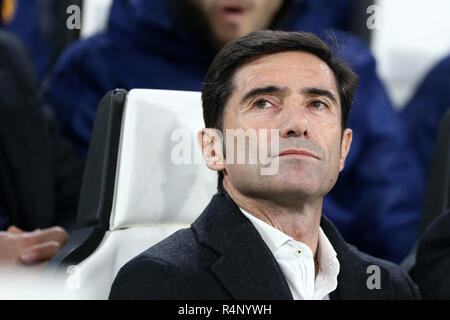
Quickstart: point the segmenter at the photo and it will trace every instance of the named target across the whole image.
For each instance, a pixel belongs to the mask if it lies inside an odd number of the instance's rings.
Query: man
[[[57,66],[48,94],[49,103],[54,107],[65,134],[78,148],[81,154],[86,154],[96,113],[97,104],[105,93],[115,88],[141,88],[187,90],[199,91],[208,67],[217,52],[223,44],[257,30],[268,28],[281,30],[310,31],[333,43],[336,39],[335,53],[351,65],[361,81],[355,95],[354,109],[349,119],[349,126],[356,134],[345,168],[338,183],[324,201],[324,212],[336,225],[346,240],[373,255],[398,262],[408,253],[417,236],[421,204],[423,196],[423,179],[401,123],[376,72],[375,61],[367,46],[351,35],[335,30],[325,32],[336,25],[335,13],[346,7],[342,1],[307,0],[303,1],[258,0],[238,1],[204,0],[135,0],[115,0],[112,7],[107,31],[73,45],[63,55]]]
[[[352,131],[345,127],[357,81],[355,74],[343,63],[334,56],[328,46],[312,34],[275,31],[258,31],[228,44],[219,52],[208,71],[202,92],[203,111],[206,128],[199,134],[203,156],[209,168],[219,172],[218,193],[191,227],[177,232],[127,263],[119,272],[113,284],[110,295],[112,299],[374,299],[411,299],[420,297],[417,290],[405,272],[391,263],[371,257],[348,245],[328,219],[322,216],[323,197],[330,191],[344,165],[352,139]],[[267,159],[253,164],[248,161],[253,152],[247,144],[245,150],[245,163],[241,164],[230,156],[236,136],[230,135],[241,130],[255,131],[260,142],[263,129],[279,133],[260,146],[271,150]],[[367,271],[378,267],[380,282],[376,289],[370,286]],[[275,174],[261,174],[261,169],[277,162]],[[217,129],[225,135],[223,140],[218,138]],[[280,148],[272,148],[277,142]]]
[[[68,144],[61,139],[54,119],[43,107],[42,101],[39,96],[30,60],[20,42],[10,34],[0,31],[0,264],[26,265],[48,261],[64,246],[68,238],[68,233],[74,226],[82,173],[82,164],[77,158]]]

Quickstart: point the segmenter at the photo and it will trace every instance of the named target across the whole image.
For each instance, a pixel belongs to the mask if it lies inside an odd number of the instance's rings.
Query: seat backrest
[[[83,0],[82,21],[82,26],[80,34],[80,38],[86,38],[103,31],[106,30],[108,22],[109,14],[114,0],[98,0],[94,1],[90,0]]]
[[[86,165],[77,220],[77,228],[66,246],[51,262],[49,270],[65,267],[68,273],[67,285],[79,293],[79,297],[85,299],[107,299],[112,282],[118,271],[127,261],[181,228],[188,227],[203,210],[216,190],[217,175],[203,164],[200,149],[197,145],[196,134],[204,125],[202,114],[200,92],[192,92],[161,90],[116,90],[107,95],[99,105]]]

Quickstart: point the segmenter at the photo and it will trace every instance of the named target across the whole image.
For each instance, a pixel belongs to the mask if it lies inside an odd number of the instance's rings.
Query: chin
[[[283,192],[289,192],[307,194],[317,194],[320,189],[320,182],[316,179],[311,179],[311,177],[303,177],[295,175],[286,176],[279,180],[276,184],[279,188],[279,190],[283,190]]]

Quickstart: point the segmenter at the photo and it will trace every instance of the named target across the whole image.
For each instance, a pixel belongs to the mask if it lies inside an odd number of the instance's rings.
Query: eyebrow
[[[312,87],[308,88],[305,88],[301,90],[302,93],[307,95],[322,96],[328,97],[332,102],[336,104],[337,102],[337,100],[334,94],[330,91],[329,90]]]
[[[288,89],[286,88],[282,88],[275,86],[267,86],[265,87],[261,87],[255,88],[247,92],[241,100],[240,103],[242,104],[253,97],[263,93],[275,93],[280,92],[282,93],[288,91]]]
[[[240,102],[242,104],[257,95],[264,93],[275,93],[279,92],[283,93],[288,91],[288,88],[284,87],[283,88],[276,86],[268,86],[264,87],[260,87],[252,89],[246,93]],[[313,87],[309,87],[307,88],[303,88],[300,92],[306,95],[323,96],[328,97],[333,103],[337,103],[337,100],[335,96],[330,90]]]

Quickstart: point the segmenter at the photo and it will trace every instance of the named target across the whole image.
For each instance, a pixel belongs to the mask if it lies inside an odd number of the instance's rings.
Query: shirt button
[[[297,249],[295,252],[296,256],[302,256],[303,255],[303,251],[301,249]]]

